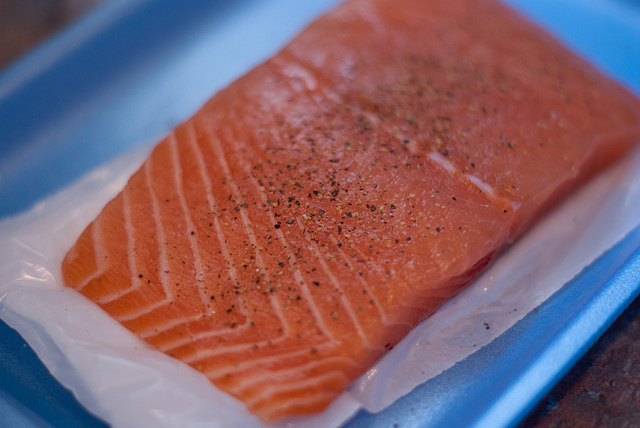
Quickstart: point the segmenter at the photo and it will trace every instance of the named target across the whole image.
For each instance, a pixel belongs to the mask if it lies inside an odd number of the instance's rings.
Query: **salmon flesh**
[[[509,8],[493,0],[350,0],[314,22],[283,50],[214,96],[193,116],[165,138],[119,194],[84,231],[63,262],[64,283],[88,297],[149,344],[202,372],[220,389],[244,402],[249,410],[265,421],[320,411],[414,327],[473,280],[509,244],[574,187],[627,152],[640,138],[640,101]]]

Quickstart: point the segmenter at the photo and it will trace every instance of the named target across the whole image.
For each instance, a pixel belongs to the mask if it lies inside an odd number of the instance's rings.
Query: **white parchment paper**
[[[56,378],[74,393],[84,406],[114,427],[213,427],[217,426],[260,427],[262,422],[247,412],[242,404],[213,387],[204,376],[187,366],[151,348],[74,290],[65,289],[60,279],[60,261],[84,228],[122,187],[148,154],[149,148],[125,156],[93,172],[77,183],[39,204],[27,213],[0,221],[0,317],[21,334]],[[406,338],[357,381],[324,412],[318,415],[281,422],[274,426],[303,427],[338,427],[360,408],[379,411],[420,384],[432,378],[490,342],[545,300],[578,272],[640,223],[640,150],[636,150],[621,162],[589,182],[548,216],[498,260],[483,276],[410,333]]]

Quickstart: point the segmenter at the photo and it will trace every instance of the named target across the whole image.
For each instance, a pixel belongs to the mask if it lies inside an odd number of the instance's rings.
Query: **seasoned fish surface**
[[[625,153],[640,137],[640,102],[516,13],[492,0],[350,0],[316,21],[281,52],[214,96],[199,112],[164,139],[123,190],[84,231],[63,262],[64,282],[87,296],[147,342],[203,372],[217,387],[241,400],[264,421],[321,410],[416,325],[473,280],[509,244],[575,186]]]

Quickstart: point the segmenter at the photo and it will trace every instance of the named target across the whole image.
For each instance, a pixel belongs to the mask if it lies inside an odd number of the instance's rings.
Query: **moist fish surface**
[[[313,23],[279,53],[214,96],[193,116],[164,139],[119,194],[83,232],[62,263],[64,282],[94,301],[134,333],[162,351],[200,370],[220,389],[237,398],[264,421],[320,411],[415,326],[476,278],[497,255],[574,187],[621,156],[640,139],[640,101],[507,7],[493,0],[349,0]]]

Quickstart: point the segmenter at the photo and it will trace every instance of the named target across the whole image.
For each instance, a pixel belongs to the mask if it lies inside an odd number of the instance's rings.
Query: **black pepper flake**
[[[353,213],[349,212],[344,213],[348,216],[346,217],[352,218],[352,214]]]
[[[281,225],[281,223],[276,223],[275,225],[274,223],[274,228],[276,229],[280,229]]]
[[[407,237],[406,240],[407,241],[411,241],[411,237]]]
[[[335,197],[338,195],[339,192],[339,188],[338,190],[337,188],[333,190],[331,194],[334,198]]]
[[[195,235],[195,232],[193,231],[190,232],[191,235]]]

